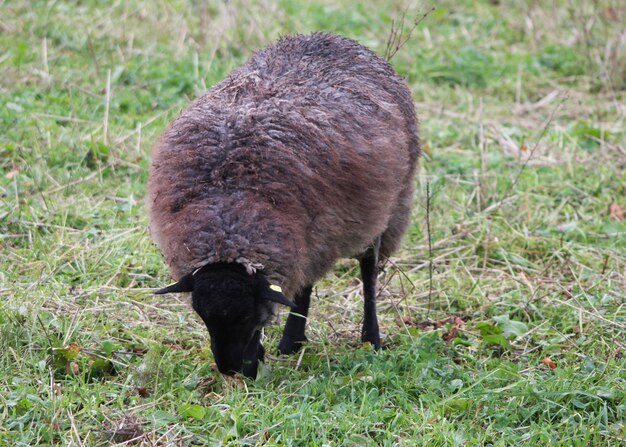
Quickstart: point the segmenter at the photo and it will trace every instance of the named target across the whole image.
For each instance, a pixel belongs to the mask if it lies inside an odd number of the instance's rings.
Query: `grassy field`
[[[399,1],[153,1],[4,1],[0,9],[0,446],[53,445],[76,446],[142,445],[315,446],[623,446],[626,439],[626,39],[626,9],[620,0],[450,1],[404,3]],[[405,29],[435,6],[391,61],[410,84],[420,117],[424,151],[418,176],[413,223],[401,251],[386,265],[378,304],[385,348],[380,354],[360,344],[361,294],[356,262],[344,260],[315,289],[306,348],[293,358],[275,356],[281,325],[267,328],[264,343],[270,354],[256,381],[224,378],[214,368],[205,327],[186,304],[170,296],[153,296],[150,291],[170,281],[165,263],[150,241],[143,203],[151,145],[170,118],[260,47],[284,34],[325,30],[352,37],[384,55],[391,28],[407,10]]]

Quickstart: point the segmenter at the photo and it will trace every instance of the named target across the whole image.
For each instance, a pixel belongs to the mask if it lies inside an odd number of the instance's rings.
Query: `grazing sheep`
[[[150,228],[153,238],[161,250],[177,283],[156,293],[192,292],[192,306],[205,322],[211,337],[211,347],[219,370],[224,373],[241,372],[255,378],[259,359],[263,360],[264,350],[260,342],[261,329],[276,314],[276,303],[292,307],[278,351],[285,354],[296,352],[305,340],[304,331],[312,287],[342,256],[359,258],[365,299],[362,341],[381,347],[375,304],[379,256],[388,257],[397,247],[409,221],[413,190],[413,179],[419,152],[416,116],[409,89],[388,63],[353,40],[319,32],[307,36],[284,37],[276,44],[253,54],[248,62],[206,93],[172,122],[154,148],[149,183]]]

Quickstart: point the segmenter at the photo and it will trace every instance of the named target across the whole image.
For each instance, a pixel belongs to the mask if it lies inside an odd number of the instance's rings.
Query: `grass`
[[[252,51],[287,33],[327,30],[355,38],[383,55],[392,20],[398,20],[407,6],[395,1],[244,2],[118,1],[2,2],[0,12],[0,445],[151,446],[225,445],[240,446],[304,445],[553,446],[620,446],[626,437],[626,224],[618,211],[626,209],[626,49],[623,32],[626,11],[620,1],[440,1],[392,61],[411,85],[419,115],[425,152],[419,173],[413,224],[401,250],[381,275],[380,313],[385,349],[379,354],[358,343],[361,313],[360,286],[355,262],[344,261],[316,287],[306,349],[292,359],[270,356],[256,382],[225,378],[214,370],[205,327],[182,301],[149,293],[169,282],[167,267],[149,239],[143,201],[151,144],[169,120],[192,100],[244,61]],[[267,328],[265,346],[274,354],[281,327]],[[420,17],[432,5],[418,2],[407,9],[407,17]],[[429,258],[426,201],[429,184],[432,253]]]

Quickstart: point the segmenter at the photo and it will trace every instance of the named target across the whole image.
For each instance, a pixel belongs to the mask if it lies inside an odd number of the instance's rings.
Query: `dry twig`
[[[405,29],[406,10],[403,12],[398,24],[395,20],[392,20],[390,33],[387,42],[384,57],[389,62],[395,55],[408,41],[411,37],[412,34],[419,24],[429,16],[436,8],[433,7],[422,15],[414,20],[410,28],[406,32]]]

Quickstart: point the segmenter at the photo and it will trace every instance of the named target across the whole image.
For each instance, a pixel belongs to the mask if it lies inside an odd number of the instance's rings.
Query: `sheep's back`
[[[278,272],[278,276],[299,278],[298,282],[312,281],[325,272],[337,258],[358,255],[377,236],[385,231],[403,193],[409,190],[419,149],[413,105],[407,87],[386,62],[351,40],[323,34],[282,39],[277,45],[256,53],[246,64],[208,92],[173,122],[155,149],[150,184],[152,231],[173,269],[183,271],[204,262],[229,261],[235,256],[257,261]],[[224,250],[225,241],[240,241]]]

